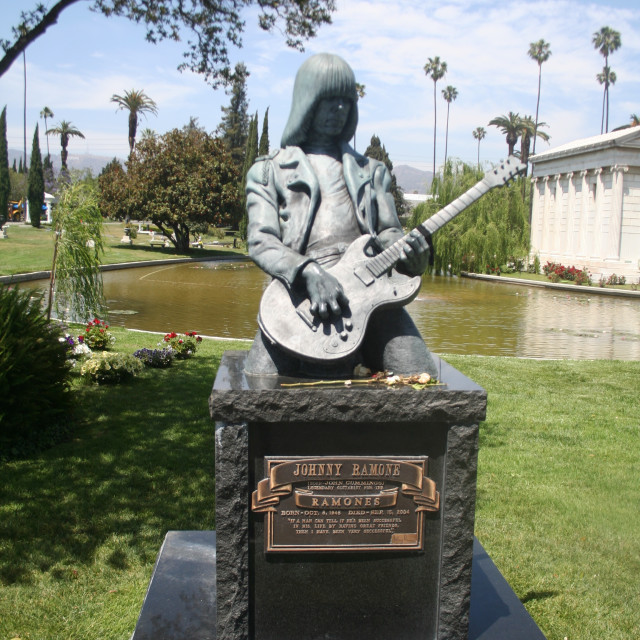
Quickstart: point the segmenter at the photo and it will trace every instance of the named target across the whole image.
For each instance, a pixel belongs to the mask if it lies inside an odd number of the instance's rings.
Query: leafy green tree
[[[161,136],[142,140],[138,144],[128,163],[127,180],[129,205],[127,210],[135,211],[142,219],[151,220],[174,245],[179,252],[184,253],[190,251],[190,231],[192,226],[206,223],[218,226],[240,218],[241,210],[241,198],[238,186],[239,174],[220,140],[212,137],[200,129],[174,129]]]
[[[53,164],[51,158],[49,154],[43,159],[43,169],[45,188],[45,192],[51,193],[55,193],[56,189],[56,182],[54,169]]]
[[[384,163],[388,170],[391,176],[391,191],[397,212],[400,217],[406,213],[406,207],[402,190],[398,185],[395,175],[393,173],[393,164],[384,146],[382,145],[378,136],[373,135],[369,145],[365,151],[364,155],[371,158],[378,160]]]
[[[145,94],[143,90],[137,90],[133,89],[130,91],[125,91],[124,95],[113,94],[110,100],[118,105],[118,110],[125,110],[129,112],[128,121],[128,140],[131,154],[134,150],[139,116],[148,113],[152,113],[157,116],[157,106],[155,102]]]
[[[9,169],[7,136],[6,117],[6,105],[0,115],[0,229],[7,219],[8,211],[8,206],[11,189],[11,185]]]
[[[450,85],[449,84],[442,92],[443,97],[447,104],[446,132],[445,137],[445,149],[444,164],[446,165],[447,160],[448,142],[449,114],[451,102],[457,100],[458,92],[456,88]]]
[[[267,155],[269,152],[269,147],[268,118],[269,108],[267,108],[263,119],[262,130],[259,143],[258,151],[258,155]]]
[[[36,124],[33,140],[31,159],[28,177],[28,193],[29,213],[32,226],[39,228],[44,200],[44,178],[43,167],[39,143],[39,128]]]
[[[230,97],[230,104],[226,107],[221,107],[223,116],[216,132],[225,145],[239,171],[242,171],[249,127],[248,104],[246,82],[249,73],[244,63],[238,63],[235,67],[233,84],[227,93]]]
[[[462,271],[481,272],[498,268],[510,261],[526,258],[529,252],[529,240],[528,205],[521,195],[521,178],[510,186],[490,191],[434,234],[435,262],[433,269],[437,273],[449,273],[458,274]],[[466,164],[458,163],[443,176],[434,178],[432,185],[433,200],[422,203],[415,208],[410,222],[410,226],[416,226],[464,193],[483,177],[483,173]]]
[[[52,306],[56,308],[59,317],[68,316],[75,320],[82,321],[106,314],[106,305],[103,293],[102,274],[99,268],[101,257],[104,251],[102,217],[99,210],[96,190],[88,181],[72,181],[63,185],[56,206],[53,211],[53,228],[55,232],[55,241],[50,280],[47,314],[47,320],[51,317]]]
[[[433,175],[435,178],[436,172],[436,142],[437,126],[436,87],[437,81],[443,78],[447,71],[447,63],[440,60],[439,56],[435,56],[434,58],[429,58],[427,63],[424,66],[425,74],[433,80],[434,86],[433,94],[434,112],[434,134],[433,157]]]
[[[284,35],[287,46],[303,51],[303,41],[315,36],[320,25],[331,23],[331,14],[336,8],[335,0],[194,0],[188,3],[176,0],[92,0],[88,7],[107,16],[121,16],[146,26],[146,40],[155,44],[165,39],[180,41],[184,31],[190,31],[183,62],[178,67],[179,71],[186,69],[205,76],[206,81],[214,86],[228,82],[232,76],[229,59],[229,45],[241,47],[245,21],[242,10],[251,11],[255,4],[258,24],[265,31],[278,31]],[[0,76],[4,73],[27,46],[57,22],[62,12],[80,0],[58,0],[49,8],[38,0],[33,0],[34,8],[22,12],[20,24],[12,28],[11,40],[0,40],[0,46],[6,53],[0,61]]]
[[[477,127],[472,133],[473,137],[478,141],[477,150],[477,165],[479,171],[480,169],[480,142],[485,138],[486,134],[486,130],[482,127]]]
[[[605,60],[605,65],[602,74],[598,74],[597,78],[600,83],[604,84],[603,107],[602,114],[601,133],[608,132],[609,110],[609,86],[615,82],[615,75],[609,67],[608,59],[611,54],[621,47],[621,36],[619,32],[607,26],[605,26],[593,34],[592,41],[595,49],[599,51]],[[606,117],[605,114],[605,105],[606,107]]]
[[[99,206],[102,216],[114,220],[129,220],[135,213],[131,208],[131,200],[128,195],[129,186],[127,175],[121,162],[116,157],[105,166],[98,177],[99,201]],[[143,137],[141,143],[148,138]]]
[[[60,136],[61,152],[61,171],[67,173],[68,144],[71,137],[79,137],[84,139],[84,134],[79,130],[73,126],[71,122],[63,120],[56,126],[47,131],[47,134],[52,133]]]
[[[494,118],[489,122],[489,126],[497,126],[506,136],[506,140],[508,147],[508,154],[509,156],[513,155],[516,144],[521,133],[522,125],[522,119],[518,113],[514,113],[510,111],[507,116],[499,116]]]
[[[535,156],[535,151],[539,114],[539,110],[541,87],[541,70],[542,64],[548,60],[552,53],[550,49],[550,45],[541,38],[539,41],[530,43],[530,47],[527,55],[537,62],[539,68],[538,81],[537,101],[536,105],[535,124],[533,138],[533,153]]]

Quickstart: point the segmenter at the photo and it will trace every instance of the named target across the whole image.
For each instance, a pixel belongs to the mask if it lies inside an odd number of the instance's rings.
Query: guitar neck
[[[485,194],[492,188],[485,180],[481,180],[465,193],[429,218],[416,228],[421,232],[425,231],[430,234],[434,233]],[[402,249],[403,243],[411,234],[407,234],[401,239],[397,241],[382,252],[371,259],[368,267],[377,278],[390,269],[396,266],[402,256]]]

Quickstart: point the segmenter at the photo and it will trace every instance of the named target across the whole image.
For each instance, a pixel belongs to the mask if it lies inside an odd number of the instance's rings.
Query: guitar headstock
[[[519,175],[523,174],[526,170],[526,165],[522,163],[515,156],[511,155],[497,167],[486,173],[483,180],[489,188],[504,186],[514,179]]]

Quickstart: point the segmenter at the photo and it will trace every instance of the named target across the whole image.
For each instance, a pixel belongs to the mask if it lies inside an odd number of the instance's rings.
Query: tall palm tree
[[[444,163],[446,167],[448,145],[448,135],[449,115],[450,105],[453,100],[454,102],[458,95],[458,92],[456,88],[450,85],[448,85],[442,92],[443,97],[447,104],[446,132],[445,139],[445,150]]]
[[[157,106],[155,102],[144,93],[144,90],[137,90],[125,91],[124,96],[114,94],[111,98],[111,102],[118,104],[118,110],[123,109],[129,112],[128,127],[129,125],[128,137],[130,153],[134,151],[138,122],[138,114],[146,115],[147,111],[157,116]]]
[[[67,161],[68,153],[67,149],[70,137],[79,137],[84,139],[85,137],[78,129],[73,126],[71,122],[62,120],[57,126],[47,130],[47,134],[51,133],[53,134],[60,135],[61,153],[61,163],[63,172],[67,172]]]
[[[47,155],[50,156],[50,155],[47,126],[47,118],[54,118],[54,113],[50,110],[48,106],[45,106],[40,113],[40,118],[44,118],[47,144]]]
[[[443,78],[447,71],[447,63],[440,60],[439,56],[435,56],[434,58],[429,58],[424,67],[425,74],[433,79],[434,85],[434,122],[433,167],[433,177],[435,177],[436,157],[436,138],[437,126],[436,103],[436,87],[437,81]]]
[[[477,160],[478,170],[480,167],[480,162],[479,158],[480,148],[480,142],[486,135],[486,130],[482,127],[477,127],[472,133],[473,137],[478,141],[477,154]]]
[[[615,72],[609,67],[605,65],[601,73],[597,74],[596,78],[600,84],[605,86],[605,90],[603,96],[602,118],[601,129],[601,135],[603,132],[608,132],[608,111],[609,113],[608,87],[615,84],[617,77]],[[606,131],[604,131],[605,119],[605,108],[606,110]]]
[[[605,59],[605,66],[603,72],[603,81],[600,80],[599,73],[597,77],[599,82],[604,85],[602,122],[601,125],[601,134],[608,131],[609,107],[609,86],[614,83],[610,81],[612,72],[608,64],[608,57],[621,46],[621,37],[619,32],[607,26],[605,26],[593,34],[592,41],[595,49],[598,50]],[[605,117],[605,102],[606,104],[606,120]]]
[[[533,153],[535,156],[535,149],[538,124],[539,110],[541,87],[541,70],[542,64],[548,60],[552,53],[550,49],[550,45],[541,38],[539,41],[531,43],[528,53],[529,56],[536,61],[539,67],[538,88],[536,109],[535,122],[535,130],[533,136]]]
[[[521,133],[522,120],[518,113],[514,113],[510,111],[507,116],[499,116],[493,119],[489,122],[489,126],[497,126],[506,136],[506,140],[508,147],[508,155],[513,155],[515,146]]]

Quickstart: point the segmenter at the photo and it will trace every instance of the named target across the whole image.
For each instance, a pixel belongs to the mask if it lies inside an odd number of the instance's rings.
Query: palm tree
[[[122,109],[129,111],[129,127],[128,138],[131,154],[134,150],[138,121],[138,115],[150,112],[157,116],[157,106],[155,102],[145,94],[143,90],[138,91],[134,89],[125,92],[124,96],[114,94],[111,98],[111,102],[118,104],[118,110]]]
[[[44,118],[47,143],[47,156],[51,156],[50,155],[47,126],[47,118],[54,118],[54,113],[46,105],[40,113],[40,118]]]
[[[609,107],[609,86],[612,84],[611,79],[613,73],[610,69],[608,63],[608,56],[621,47],[621,38],[620,33],[607,26],[605,26],[593,34],[592,41],[595,49],[598,50],[605,59],[602,81],[599,73],[597,77],[600,83],[604,84],[603,107],[601,129],[601,134],[608,131]],[[606,104],[606,121],[605,118],[605,102]]]
[[[510,111],[507,116],[499,116],[493,119],[489,122],[489,126],[497,126],[506,136],[506,140],[508,147],[508,156],[513,155],[515,146],[521,133],[522,120],[518,113],[514,113]]]
[[[536,61],[539,67],[538,88],[536,109],[535,122],[535,130],[533,136],[533,153],[535,156],[535,149],[537,133],[541,87],[541,65],[548,60],[552,53],[550,49],[550,45],[541,38],[539,41],[531,43],[528,53],[529,56]]]
[[[521,162],[526,165],[528,164],[530,153],[531,140],[534,139],[534,149],[535,147],[535,138],[538,137],[545,141],[548,141],[550,136],[545,132],[541,131],[539,128],[549,126],[543,122],[536,123],[531,116],[526,116],[521,119],[520,136],[521,140],[520,157]]]
[[[472,133],[473,137],[478,141],[478,145],[477,158],[478,170],[480,167],[479,153],[480,151],[480,142],[486,135],[486,130],[482,127],[477,127]]]
[[[67,161],[68,153],[67,149],[70,137],[79,137],[84,139],[85,137],[78,129],[73,126],[71,122],[62,120],[57,126],[47,130],[47,134],[51,133],[53,134],[60,135],[61,153],[61,161],[62,167],[61,171],[66,172],[67,170]]]
[[[437,81],[443,78],[447,71],[447,63],[440,60],[439,56],[428,59],[428,63],[425,64],[424,69],[426,75],[431,77],[434,83],[434,139],[433,162],[433,177],[435,177],[436,157],[436,133],[437,129],[436,104],[436,87]]]
[[[602,118],[601,129],[601,134],[603,134],[605,113],[605,106],[606,108],[606,132],[608,132],[608,114],[609,110],[608,91],[608,87],[615,84],[617,77],[615,72],[609,67],[605,65],[602,72],[595,76],[600,84],[605,86],[605,90],[603,96]],[[605,97],[606,99],[606,105],[605,102]]]
[[[442,92],[443,97],[447,104],[446,135],[445,136],[445,150],[444,163],[446,167],[448,145],[448,135],[449,115],[450,105],[453,100],[454,102],[458,95],[458,92],[456,88],[450,85],[449,84]]]
[[[630,127],[640,126],[640,116],[637,114],[631,114],[630,117]]]

